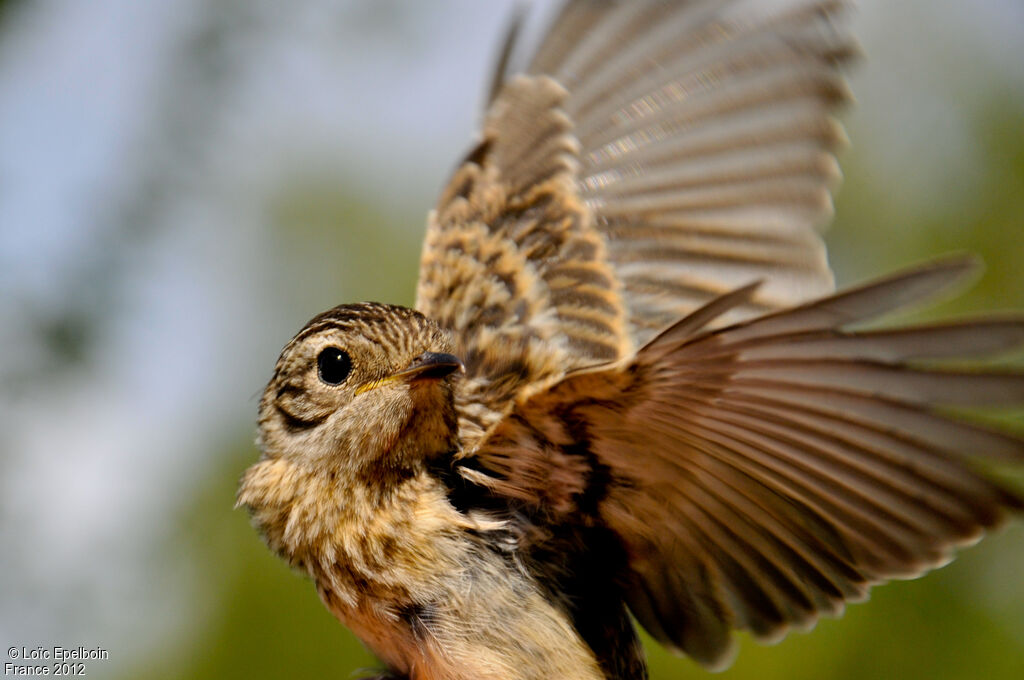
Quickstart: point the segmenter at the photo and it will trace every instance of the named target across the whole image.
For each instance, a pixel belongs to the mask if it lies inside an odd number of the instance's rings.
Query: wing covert
[[[593,229],[590,214],[575,192],[576,142],[570,132],[571,124],[560,107],[566,91],[549,78],[520,76],[506,83],[488,112],[483,137],[453,177],[430,218],[421,266],[416,308],[453,332],[468,373],[458,392],[463,438],[468,445],[501,417],[516,395],[548,383],[573,367],[617,359],[631,352],[617,281],[605,258],[604,239]]]

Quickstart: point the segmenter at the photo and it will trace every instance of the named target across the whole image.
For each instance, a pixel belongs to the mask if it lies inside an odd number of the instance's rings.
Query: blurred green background
[[[268,552],[233,501],[238,476],[257,456],[253,440],[256,400],[279,349],[309,316],[340,302],[367,299],[411,304],[425,213],[453,164],[471,140],[490,63],[512,3],[304,0],[290,4],[237,0],[153,2],[54,0],[0,3],[0,431],[0,644],[103,647],[111,660],[87,664],[90,678],[229,678],[345,677],[374,660],[321,606],[311,585]],[[867,55],[851,74],[858,105],[844,117],[853,145],[843,156],[845,179],[828,241],[838,280],[845,284],[949,251],[976,251],[988,267],[978,286],[927,314],[1024,309],[1024,10],[1016,0],[884,3],[865,1],[855,20]],[[1024,676],[1024,534],[1018,520],[926,578],[877,588],[870,601],[770,648],[745,640],[726,678],[875,678],[1015,680]],[[706,672],[651,645],[653,679],[702,678]],[[1001,418],[1024,429],[1019,412]]]

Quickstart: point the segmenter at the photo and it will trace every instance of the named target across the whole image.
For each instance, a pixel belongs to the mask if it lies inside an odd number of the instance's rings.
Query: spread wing
[[[725,0],[681,2],[574,0],[564,5],[523,76],[498,77],[479,143],[455,173],[429,220],[416,307],[454,332],[468,369],[459,394],[464,439],[470,447],[506,413],[515,395],[546,387],[566,370],[626,357],[660,330],[720,294],[756,279],[765,284],[723,316],[719,324],[788,305],[831,291],[832,279],[817,230],[831,215],[830,191],[839,175],[833,152],[844,136],[830,114],[847,95],[838,65],[851,51],[850,38],[838,24],[844,3],[833,0]]]
[[[998,460],[1024,464],[1024,439],[943,415],[940,409],[1024,403],[1024,374],[1001,370],[966,370],[961,360],[1024,346],[1024,317],[1006,318],[880,330],[850,329],[901,305],[923,299],[967,273],[970,262],[955,260],[931,265],[808,304],[735,325],[708,330],[709,324],[755,295],[752,285],[719,297],[675,324],[618,366],[577,371],[549,389],[521,400],[476,450],[477,470],[466,475],[557,525],[590,521],[614,530],[626,554],[626,600],[637,619],[655,638],[713,668],[728,663],[732,628],[746,629],[762,640],[778,639],[791,627],[810,627],[820,614],[839,614],[845,601],[864,598],[870,585],[891,578],[908,578],[948,561],[953,547],[973,541],[1024,500],[980,471],[976,464]]]

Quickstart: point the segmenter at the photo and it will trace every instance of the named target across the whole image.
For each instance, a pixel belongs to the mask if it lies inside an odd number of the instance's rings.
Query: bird
[[[895,326],[879,323],[887,314],[924,303],[976,276],[979,265],[971,256],[949,256],[836,292],[821,233],[830,218],[844,133],[835,116],[850,98],[843,71],[859,50],[849,30],[849,3],[839,0],[568,0],[525,58],[519,20],[512,23],[490,87],[480,137],[458,165],[428,218],[414,309],[379,303],[342,304],[313,318],[284,346],[258,407],[260,459],[244,472],[236,497],[271,550],[314,581],[320,600],[387,666],[377,678],[420,680],[646,679],[648,675],[638,625],[663,646],[715,671],[731,664],[737,630],[771,643],[865,598],[873,584],[922,575],[1024,508],[1022,492],[993,472],[993,466],[1024,464],[1024,438],[956,414],[956,410],[1024,403],[1024,373],[977,362],[1024,346],[1024,316],[1007,314]]]

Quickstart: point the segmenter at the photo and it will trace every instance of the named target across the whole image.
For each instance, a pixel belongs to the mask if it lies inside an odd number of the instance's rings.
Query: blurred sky
[[[0,14],[0,233],[0,534],[0,641],[12,644],[100,644],[114,649],[122,665],[171,636],[184,636],[196,617],[198,564],[166,547],[170,529],[163,519],[177,513],[225,443],[253,435],[256,400],[282,344],[314,313],[345,300],[386,297],[409,304],[424,216],[451,167],[472,139],[487,76],[512,3],[463,1],[405,2],[193,0],[41,0],[5,4]],[[1017,0],[865,0],[856,18],[866,57],[852,73],[858,108],[846,116],[861,183],[892,187],[905,211],[923,219],[942,216],[978,194],[984,160],[973,120],[981,100],[1024,101],[1024,4]],[[358,202],[377,211],[371,236],[354,224],[339,224],[336,238],[278,228],[310,196],[330,200],[336,185],[340,201]],[[378,280],[343,275],[401,263],[402,268]],[[848,263],[834,251],[840,273],[881,273]],[[888,265],[901,259],[892,252],[880,256]],[[386,244],[363,249],[362,237]]]

